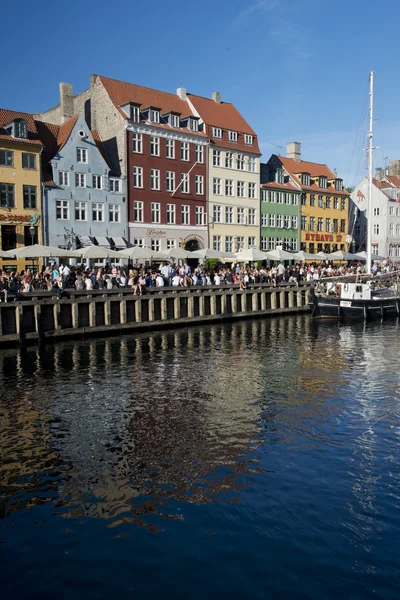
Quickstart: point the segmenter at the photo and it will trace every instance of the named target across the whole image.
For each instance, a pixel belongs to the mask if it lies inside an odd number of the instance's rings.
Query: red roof
[[[58,145],[58,151],[62,149],[66,143],[78,118],[78,115],[76,115],[64,123],[59,127],[59,131],[57,139]]]
[[[183,117],[191,116],[196,117],[189,106],[188,102],[180,99],[177,95],[109,78],[102,76],[98,76],[111,100],[124,118],[128,119],[127,115],[120,107],[125,104],[130,103],[137,104],[144,108],[151,106],[160,110],[161,114],[172,112],[180,114]],[[177,128],[173,128],[165,123],[160,123],[156,126],[172,130],[177,131]],[[205,132],[192,132],[194,135],[205,136]],[[180,128],[181,131],[186,131],[186,128]]]
[[[328,188],[321,188],[317,183],[313,183],[309,186],[305,186],[299,183],[304,191],[314,192],[324,194],[329,193],[333,195],[343,195],[348,196],[349,194],[345,188],[341,191],[336,190],[332,180],[338,179],[337,175],[325,164],[321,164],[307,161],[293,159],[277,155],[277,158],[285,169],[292,177],[301,173],[308,173],[313,178],[321,176],[327,178],[328,181]]]
[[[400,189],[400,178],[396,176],[388,175],[384,177],[391,183],[393,187],[398,188]],[[382,187],[383,187],[385,182],[383,180],[382,183]]]
[[[32,114],[9,110],[0,108],[0,139],[15,143],[21,143],[41,146],[42,144],[38,134],[34,119]],[[5,132],[4,127],[8,125],[16,119],[22,119],[27,121],[28,135],[28,139],[18,138],[14,138]]]
[[[261,187],[269,189],[273,189],[286,190],[293,191],[301,194],[301,190],[291,184],[291,183],[287,182],[283,184],[279,184],[279,183],[272,181],[274,182],[268,182],[261,184]]]
[[[216,103],[214,100],[191,94],[187,95],[196,110],[207,125],[207,133],[213,143],[220,146],[261,154],[259,149],[257,137],[254,131],[238,111],[233,104],[225,102]],[[229,142],[228,135],[229,130],[238,132],[238,142]],[[212,127],[222,128],[222,139],[213,137]],[[253,144],[249,145],[245,144],[244,139],[244,134],[253,135]]]

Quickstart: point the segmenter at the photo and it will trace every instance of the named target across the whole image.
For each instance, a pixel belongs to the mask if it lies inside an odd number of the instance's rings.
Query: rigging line
[[[362,125],[363,120],[364,122],[366,111],[366,104],[364,101],[362,104],[362,110],[361,110],[359,122],[353,146],[350,163],[349,162],[349,167],[346,181],[348,181],[350,176],[351,170],[356,149],[357,146],[358,148],[358,138],[359,138]],[[368,90],[368,85],[367,83],[365,91],[363,95],[363,98],[367,96]]]

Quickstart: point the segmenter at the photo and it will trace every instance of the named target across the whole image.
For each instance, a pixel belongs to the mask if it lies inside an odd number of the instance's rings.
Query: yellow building
[[[288,142],[287,147],[287,157],[273,155],[268,164],[270,168],[274,166],[283,169],[289,181],[297,186],[302,192],[300,211],[300,250],[312,253],[322,251],[330,253],[339,250],[348,251],[348,243],[346,239],[349,229],[348,217],[349,199],[349,193],[343,186],[343,180],[339,177],[324,164],[300,160],[300,142]]]
[[[0,109],[0,244],[3,251],[25,246],[35,243],[42,243],[41,200],[41,160],[42,144],[32,115],[14,111]],[[35,265],[31,259],[1,259],[0,268],[7,271],[21,270]],[[35,261],[36,269],[39,263]]]

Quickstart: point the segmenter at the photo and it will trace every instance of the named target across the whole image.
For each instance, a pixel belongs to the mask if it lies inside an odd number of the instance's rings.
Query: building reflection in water
[[[216,501],[236,502],[243,486],[254,485],[258,475],[260,452],[279,441],[289,443],[298,433],[315,442],[322,441],[318,423],[330,410],[332,419],[341,413],[340,392],[349,384],[344,372],[349,369],[348,345],[339,327],[311,328],[308,317],[282,319],[246,321],[199,328],[69,343],[1,353],[2,389],[0,411],[2,439],[0,462],[2,516],[20,507],[31,507],[51,500],[60,514],[71,517],[88,516],[106,518],[112,527],[128,522],[155,527],[148,515],[155,515],[171,518],[183,518],[177,503],[188,502],[200,504]]]

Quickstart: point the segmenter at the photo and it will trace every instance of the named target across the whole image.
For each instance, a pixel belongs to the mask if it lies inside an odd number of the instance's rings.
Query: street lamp
[[[31,245],[33,246],[36,229],[32,224],[29,228],[29,230],[31,237]],[[34,269],[35,268],[34,257],[33,259],[33,273],[35,272]]]

